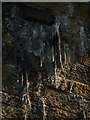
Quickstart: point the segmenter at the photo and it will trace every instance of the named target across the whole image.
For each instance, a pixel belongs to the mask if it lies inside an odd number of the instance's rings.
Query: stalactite
[[[40,65],[42,68],[42,58],[41,61]]]
[[[41,33],[42,31],[42,24],[41,26]]]
[[[24,82],[23,77],[23,73],[22,76],[22,86],[23,84],[23,80]]]
[[[69,61],[69,65],[71,61],[70,56],[69,55],[69,59],[68,57]]]
[[[43,46],[41,53],[40,60],[40,67],[44,66],[43,65],[44,55],[44,50],[45,44],[44,41],[42,46]],[[41,28],[42,28],[42,27],[41,26]]]
[[[11,15],[12,19],[14,17],[16,17],[16,6],[15,3],[11,11]]]
[[[57,79],[57,71],[56,73],[57,68],[56,61],[55,62],[55,79]]]
[[[66,58],[66,53],[64,52],[65,64],[66,66],[67,62],[66,63],[67,59],[66,61],[67,56]]]
[[[60,85],[59,80],[59,79],[57,71],[57,65],[55,60],[55,83],[57,90]]]
[[[19,83],[19,79],[17,79],[17,83]]]
[[[64,44],[64,57],[65,61],[64,59],[65,65],[67,64],[67,59],[66,48]]]
[[[54,56],[54,47],[52,47],[52,59],[53,63],[55,59]]]
[[[59,51],[59,55],[61,67],[62,71],[63,71],[62,56],[61,49],[61,41],[59,29],[60,25],[59,21],[58,24],[56,20],[56,26],[55,24],[56,30],[56,32],[58,36],[58,40],[59,46],[58,45]]]

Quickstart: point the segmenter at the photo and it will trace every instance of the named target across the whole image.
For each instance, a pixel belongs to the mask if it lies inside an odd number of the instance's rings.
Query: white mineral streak
[[[23,73],[22,75],[22,86],[23,84]]]
[[[19,83],[19,80],[17,78],[17,83]]]
[[[57,70],[56,72],[57,68],[56,61],[55,62],[55,80],[57,77]]]
[[[53,63],[55,59],[54,56],[54,47],[52,47],[52,57]]]
[[[59,79],[57,71],[57,67],[56,62],[55,60],[55,83],[57,90],[60,85],[59,80]]]
[[[67,58],[65,46],[64,44],[64,54],[65,64],[67,64]]]
[[[41,33],[42,31],[42,24],[41,26]]]
[[[68,59],[69,59],[69,65],[70,63],[70,55]]]
[[[12,19],[16,14],[16,6],[14,5],[11,11],[11,13]]]
[[[40,66],[42,67],[42,60],[41,58],[41,62]]]
[[[59,48],[59,53],[60,59],[61,69],[63,70],[62,60],[61,49],[61,41],[60,34],[59,30],[60,24],[57,20],[56,18],[56,26],[55,24],[57,34],[58,36]]]
[[[66,60],[66,53],[64,52],[65,64],[67,63]]]
[[[60,63],[62,63],[62,61],[61,57],[62,57],[60,53]]]
[[[60,23],[57,23],[56,21],[56,27],[55,25],[56,29],[56,30],[58,37],[59,47],[59,51],[61,51],[61,41],[59,29]]]

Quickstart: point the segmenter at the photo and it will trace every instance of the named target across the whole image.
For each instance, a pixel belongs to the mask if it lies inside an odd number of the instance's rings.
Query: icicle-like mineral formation
[[[66,48],[64,44],[64,53],[65,65],[67,64],[67,59]]]
[[[17,79],[17,83],[19,83],[19,79]]]
[[[42,67],[42,60],[41,58],[41,62],[40,66]]]
[[[60,27],[60,23],[57,17],[56,18],[56,25],[55,25],[57,36],[58,34],[58,39],[59,47],[58,45],[59,51],[59,55],[60,59],[61,69],[63,70],[62,58],[61,49],[61,41],[59,28]]]
[[[54,63],[54,47],[52,47],[52,59]]]
[[[23,73],[22,75],[22,86],[23,84]]]
[[[65,66],[67,62],[66,61],[66,53],[64,52],[65,64]]]

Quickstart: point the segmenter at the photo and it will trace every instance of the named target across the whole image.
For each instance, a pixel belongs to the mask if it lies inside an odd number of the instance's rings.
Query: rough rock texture
[[[89,74],[90,70],[90,58],[89,54],[90,48],[89,21],[90,23],[89,12],[89,3],[3,3],[3,47],[3,79],[2,83],[3,83],[2,95],[3,95],[2,99],[3,101],[2,110],[3,120],[10,119],[17,119],[46,120],[77,120],[90,119],[90,82],[89,78],[90,78]]]

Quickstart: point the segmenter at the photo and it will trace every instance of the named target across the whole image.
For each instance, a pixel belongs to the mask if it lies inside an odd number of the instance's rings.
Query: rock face
[[[90,61],[89,50],[90,52],[90,40],[88,24],[90,20],[88,15],[89,3],[29,3],[3,3],[3,31],[2,29],[3,35],[3,80],[3,89],[2,93],[3,97],[3,119],[9,119],[13,118],[22,119],[22,118],[27,119],[59,120],[74,119],[90,119],[90,110],[89,106],[90,102],[89,97],[90,99],[90,85],[89,81]]]

